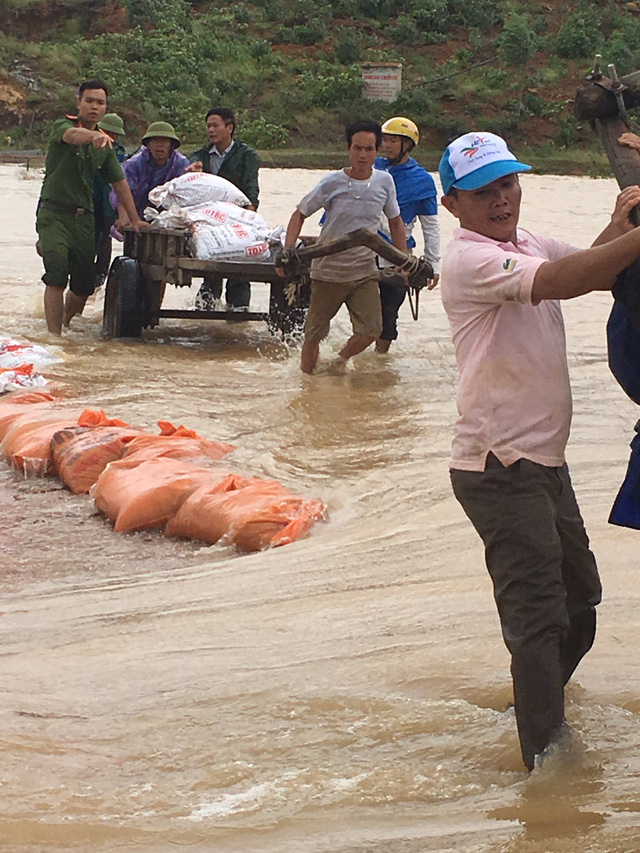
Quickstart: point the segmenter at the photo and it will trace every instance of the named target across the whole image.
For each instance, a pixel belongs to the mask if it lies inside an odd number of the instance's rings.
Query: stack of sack
[[[243,551],[254,551],[273,546],[283,545],[308,535],[315,521],[325,517],[325,508],[321,501],[295,495],[277,481],[242,475],[232,470],[226,459],[235,448],[231,444],[205,439],[192,430],[159,420],[159,434],[153,434],[99,411],[71,409],[47,391],[7,394],[0,402],[0,454],[16,470],[27,476],[57,476],[73,494],[90,494],[97,509],[113,522],[116,533],[155,529],[163,530],[166,535],[212,543],[233,544]]]
[[[34,388],[47,386],[48,380],[36,368],[57,362],[61,360],[57,354],[39,345],[6,337],[0,337],[0,394],[22,388]]]
[[[200,172],[184,174],[150,191],[149,200],[153,206],[144,211],[145,218],[157,227],[172,228],[186,228],[191,232],[190,251],[194,258],[238,262],[267,262],[271,260],[271,246],[281,246],[281,227],[272,231],[259,213],[246,209],[251,204],[247,196],[230,182],[216,175]]]

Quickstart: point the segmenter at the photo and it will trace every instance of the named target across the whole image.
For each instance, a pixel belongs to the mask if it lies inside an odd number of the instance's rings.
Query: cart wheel
[[[275,283],[271,285],[268,324],[269,331],[273,334],[280,334],[284,340],[299,338],[303,330],[310,298],[310,286],[308,282],[304,282],[299,290],[297,300],[290,306],[285,295],[285,284]]]
[[[144,320],[144,292],[141,284],[138,264],[134,259],[123,256],[119,256],[114,259],[109,272],[106,286],[103,319],[103,334],[104,338],[141,337]]]

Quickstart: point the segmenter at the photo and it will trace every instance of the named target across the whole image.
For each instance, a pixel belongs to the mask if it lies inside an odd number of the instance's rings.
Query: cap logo
[[[478,136],[470,146],[462,149],[462,154],[470,159],[480,151],[480,146],[490,144],[491,140],[484,137]]]

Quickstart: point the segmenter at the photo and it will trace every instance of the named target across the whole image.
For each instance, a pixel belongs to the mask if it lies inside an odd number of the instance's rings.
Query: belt
[[[39,203],[40,208],[51,210],[56,212],[78,216],[86,214],[91,214],[94,212],[83,207],[77,207],[75,206],[41,199]]]

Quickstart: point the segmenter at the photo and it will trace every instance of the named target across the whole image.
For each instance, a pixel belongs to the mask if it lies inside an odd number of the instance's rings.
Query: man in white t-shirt
[[[300,202],[289,221],[285,241],[285,249],[294,248],[306,218],[323,207],[326,212],[318,243],[325,243],[361,227],[377,233],[382,213],[388,219],[393,245],[406,253],[406,238],[393,180],[388,173],[372,169],[381,141],[381,126],[375,121],[360,120],[347,125],[346,136],[350,167],[327,174]],[[349,358],[363,351],[378,338],[383,328],[375,255],[371,249],[360,246],[336,254],[314,259],[311,265],[311,298],[305,325],[305,336],[301,356],[301,370],[310,375],[318,360],[320,342],[329,332],[330,322],[344,303],[348,307],[353,333],[338,355],[337,368],[343,370]]]
[[[518,228],[521,194],[518,174],[531,168],[517,161],[502,138],[490,133],[467,133],[448,145],[439,165],[444,194],[441,204],[461,222],[444,256],[441,281],[442,298],[451,326],[459,373],[457,400],[459,417],[455,427],[450,467],[453,492],[482,539],[505,642],[511,654],[516,719],[524,763],[529,770],[544,759],[552,745],[571,743],[564,715],[564,686],[593,642],[601,590],[597,568],[572,487],[564,455],[569,433],[572,409],[563,320],[559,300],[610,288],[618,274],[640,254],[640,229],[635,229],[628,215],[640,199],[640,187],[629,187],[619,194],[611,220],[590,249],[584,250]]]

